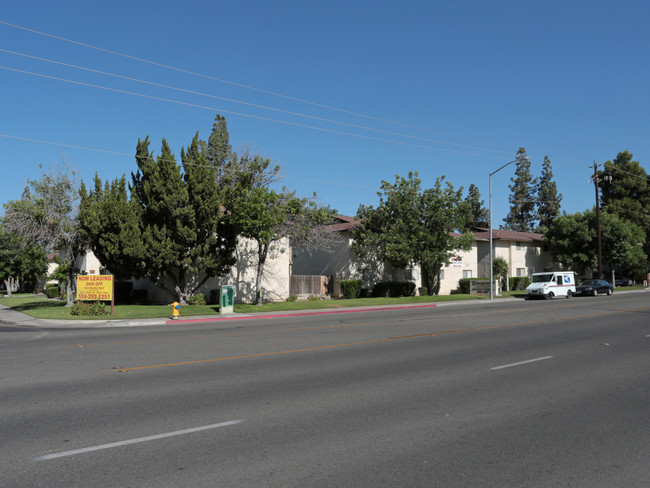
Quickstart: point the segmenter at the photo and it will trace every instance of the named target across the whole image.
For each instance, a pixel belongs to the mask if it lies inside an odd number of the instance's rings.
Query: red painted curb
[[[265,319],[302,316],[322,315],[331,314],[354,313],[375,311],[398,310],[405,309],[428,308],[436,307],[436,304],[428,304],[424,305],[401,306],[387,307],[376,307],[361,309],[323,310],[306,312],[288,313],[280,314],[258,315],[235,316],[181,320],[168,320],[165,324],[177,324],[190,323],[209,322],[235,320],[260,319]]]

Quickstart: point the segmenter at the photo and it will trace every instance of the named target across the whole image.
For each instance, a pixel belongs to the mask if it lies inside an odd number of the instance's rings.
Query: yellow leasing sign
[[[113,301],[113,275],[81,275],[77,277],[77,300],[96,301],[94,300]]]

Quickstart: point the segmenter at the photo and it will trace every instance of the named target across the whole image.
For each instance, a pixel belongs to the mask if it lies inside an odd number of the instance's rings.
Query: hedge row
[[[510,291],[516,291],[525,290],[530,283],[529,277],[509,277],[510,287]],[[471,280],[480,280],[489,281],[489,278],[463,278],[459,280],[459,293],[464,294],[470,294],[470,284]],[[501,284],[502,288],[505,283],[503,281]]]
[[[415,295],[415,284],[411,282],[380,282],[375,285],[372,292],[372,297],[392,297],[411,296]],[[350,299],[369,296],[368,290],[364,289],[362,280],[355,279],[351,280],[343,280],[340,282],[341,292],[344,298]]]
[[[373,290],[373,297],[396,297],[415,296],[415,283],[411,282],[381,282],[376,284]]]

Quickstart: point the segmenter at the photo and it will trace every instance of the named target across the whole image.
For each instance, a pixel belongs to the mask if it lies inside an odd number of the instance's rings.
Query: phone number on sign
[[[78,293],[77,298],[79,300],[111,300],[111,294],[109,293],[92,293],[80,292],[82,293]]]

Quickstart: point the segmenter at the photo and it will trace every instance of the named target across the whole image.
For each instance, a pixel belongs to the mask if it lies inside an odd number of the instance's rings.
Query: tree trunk
[[[6,278],[8,279],[4,279],[6,291],[7,293],[7,297],[12,297],[12,279],[10,278]]]
[[[69,279],[66,284],[66,307],[72,307],[74,304],[74,293],[72,285],[71,279]]]
[[[256,289],[255,305],[263,305],[263,298],[261,294],[261,286],[265,263],[268,254],[269,244],[264,244],[258,243],[258,260],[256,278],[255,291]]]

